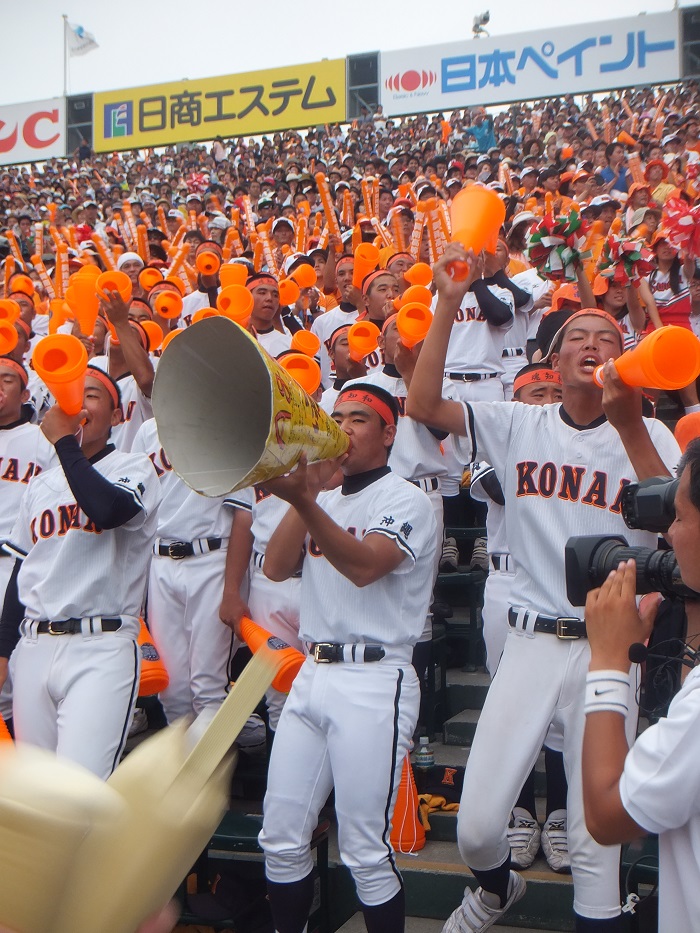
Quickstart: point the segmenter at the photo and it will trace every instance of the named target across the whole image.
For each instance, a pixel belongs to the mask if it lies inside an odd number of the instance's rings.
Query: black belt
[[[563,640],[574,640],[587,637],[585,620],[574,617],[547,618],[537,614],[533,631],[552,634]],[[508,622],[511,627],[515,627],[518,623],[518,612],[511,607],[508,612]]]
[[[525,349],[519,347],[517,348],[505,348],[502,353],[502,358],[520,357],[525,355]]]
[[[436,476],[431,478],[416,480],[410,480],[409,482],[425,491],[436,491],[439,487],[439,480]]]
[[[380,645],[368,644],[347,646],[343,644],[331,643],[313,643],[309,645],[311,655],[316,663],[333,663],[345,661],[345,647],[351,648],[351,660],[355,660],[356,650],[361,649],[364,653],[364,662],[377,662],[385,657],[385,649]]]
[[[510,554],[491,554],[491,562],[494,569],[499,572],[508,572],[510,568],[511,556]]]
[[[499,373],[489,373],[485,374],[473,373],[450,373],[446,373],[447,377],[452,380],[466,382],[473,382],[485,380],[498,377]]]
[[[64,621],[40,621],[36,627],[37,634],[66,635],[81,634],[83,627],[83,619],[72,618]],[[122,626],[122,620],[119,618],[102,618],[100,626],[96,629],[95,634],[99,633],[100,629],[104,632],[114,632],[119,630]]]
[[[177,541],[167,544],[161,544],[157,545],[156,552],[158,556],[169,557],[176,560],[183,559],[202,552],[195,549],[192,542]],[[208,551],[215,551],[220,549],[222,545],[222,538],[205,538]]]

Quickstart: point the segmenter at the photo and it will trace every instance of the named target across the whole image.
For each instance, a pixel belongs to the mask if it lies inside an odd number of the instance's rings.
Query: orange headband
[[[539,369],[529,371],[517,377],[514,382],[513,391],[514,396],[520,389],[531,384],[537,384],[562,385],[560,373],[544,367]]]
[[[374,410],[387,425],[396,425],[396,420],[389,406],[380,398],[369,392],[369,390],[362,388],[358,389],[350,388],[341,392],[336,401],[335,408],[340,404],[355,402],[365,405]]]
[[[386,330],[387,330],[389,325],[396,320],[398,316],[398,312],[394,312],[387,317],[381,329],[381,335],[385,334]]]
[[[379,276],[386,275],[391,275],[395,280],[395,276],[386,269],[377,269],[366,276],[362,283],[362,294],[365,295],[368,293],[370,287]]]
[[[96,379],[106,388],[112,400],[115,409],[121,409],[121,401],[118,391],[109,376],[97,367],[89,364],[85,375]]]
[[[24,367],[14,360],[7,357],[2,357],[0,360],[0,368],[4,368],[12,370],[15,374],[19,375],[23,388],[26,388],[28,381],[28,375]]]
[[[31,326],[21,318],[19,318],[13,323],[20,326],[26,335],[28,339],[31,337]]]
[[[337,269],[341,264],[349,262],[350,263],[354,263],[354,256],[350,255],[342,255],[335,265]]]

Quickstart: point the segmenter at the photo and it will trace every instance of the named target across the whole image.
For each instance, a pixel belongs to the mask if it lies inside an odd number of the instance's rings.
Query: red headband
[[[335,409],[340,404],[355,402],[362,404],[374,410],[387,425],[396,425],[396,420],[389,406],[380,398],[372,393],[367,389],[361,387],[358,389],[350,388],[340,393],[335,404]]]
[[[85,375],[94,378],[102,384],[107,390],[112,400],[115,409],[121,408],[121,404],[118,392],[109,376],[95,366],[89,366]]]
[[[519,390],[528,385],[533,384],[540,384],[557,385],[561,386],[562,382],[560,374],[548,368],[542,367],[542,368],[529,371],[521,375],[516,377],[513,387],[514,396]]]
[[[379,276],[386,275],[390,275],[395,279],[392,273],[385,269],[377,269],[366,276],[362,283],[362,294],[366,295],[370,287]]]
[[[0,368],[5,368],[11,370],[18,375],[19,375],[23,388],[26,388],[28,381],[28,375],[24,367],[14,360],[7,357],[2,357],[0,360]]]

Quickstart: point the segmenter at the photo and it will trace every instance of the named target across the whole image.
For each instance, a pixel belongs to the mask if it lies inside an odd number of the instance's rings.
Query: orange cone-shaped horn
[[[96,289],[101,298],[107,298],[105,291],[118,291],[123,301],[129,301],[132,294],[132,283],[130,278],[125,273],[118,271],[110,271],[100,274],[96,281]]]
[[[635,147],[637,144],[637,142],[630,134],[623,130],[617,134],[617,142],[630,147]]]
[[[295,281],[300,288],[309,288],[315,286],[317,281],[317,275],[313,266],[303,263],[292,272],[289,277]]]
[[[235,284],[226,287],[219,294],[217,300],[217,306],[220,312],[244,328],[248,326],[254,303],[252,292],[244,286]]]
[[[175,329],[168,332],[163,339],[160,348],[162,354],[172,340],[183,332],[181,329]]]
[[[156,296],[154,303],[155,313],[166,319],[172,319],[177,318],[181,315],[183,307],[182,295],[170,289],[166,290],[165,289]]]
[[[288,693],[297,674],[305,659],[302,653],[268,632],[248,618],[243,617],[241,621],[241,633],[250,649],[254,654],[263,644],[273,650],[281,652],[284,656],[284,660],[272,684],[275,689],[283,693]]]
[[[96,291],[96,278],[84,275],[77,274],[72,277],[72,282],[66,290],[66,299],[80,328],[82,333],[89,336],[93,333],[99,309],[99,300]]]
[[[411,285],[419,285],[427,287],[432,281],[433,276],[431,267],[427,263],[421,262],[417,262],[403,273],[403,278]]]
[[[428,288],[420,285],[412,285],[399,298],[394,301],[398,301],[397,310],[407,304],[412,303],[418,303],[427,307],[431,307],[432,298],[432,294]]]
[[[85,347],[77,337],[67,334],[54,334],[42,338],[36,345],[32,359],[35,370],[49,389],[64,412],[69,415],[77,415],[83,407],[84,386],[88,359]]]
[[[159,325],[155,321],[149,320],[140,322],[142,327],[148,335],[150,352],[153,352],[160,348],[163,340],[163,332]]]
[[[684,453],[689,443],[693,440],[700,436],[700,412],[693,412],[682,417],[678,421],[674,430],[674,436],[679,445],[682,453]]]
[[[139,697],[152,696],[166,689],[169,684],[169,677],[152,637],[143,619],[140,619],[140,629],[137,641],[141,651],[141,667],[139,687]]]
[[[623,353],[615,362],[615,367],[621,379],[626,385],[666,390],[678,390],[691,384],[700,374],[700,341],[689,329],[671,325],[667,325],[656,330],[647,336],[634,348]],[[599,385],[603,384],[602,366],[595,370],[595,378]]]
[[[196,257],[195,264],[198,271],[203,275],[210,276],[214,275],[219,271],[221,264],[221,260],[218,254],[211,250],[202,250]]]
[[[283,279],[279,284],[279,300],[282,307],[293,305],[297,302],[300,296],[300,290],[298,284],[291,278]]]
[[[379,328],[371,322],[358,322],[352,325],[348,332],[349,355],[355,361],[360,362],[377,349],[380,332]]]
[[[19,336],[17,330],[12,322],[0,319],[0,355],[5,355],[12,352],[17,345]]]
[[[6,724],[3,717],[0,715],[0,744],[7,742],[12,742],[12,739]]]
[[[139,282],[141,286],[145,291],[149,291],[157,284],[163,282],[163,277],[161,272],[155,268],[147,267],[142,270],[139,275]]]
[[[28,276],[21,274],[17,274],[12,277],[11,286],[11,292],[20,292],[27,295],[28,297],[32,297],[35,293],[35,289],[33,281]]]
[[[377,268],[379,263],[380,258],[379,249],[371,243],[360,243],[355,250],[354,255],[353,278],[352,283],[354,287],[361,288],[363,279]]]
[[[311,357],[302,352],[289,353],[278,359],[279,364],[284,368],[309,395],[313,395],[319,387],[321,380],[321,371],[317,362]]]
[[[213,317],[219,317],[221,312],[217,308],[207,307],[202,308],[195,312],[192,318],[192,325],[202,320]]]
[[[402,306],[397,315],[397,327],[402,343],[409,349],[421,342],[425,339],[433,319],[431,311],[423,304],[416,302],[411,302]]]
[[[392,822],[390,840],[395,852],[408,853],[418,851],[425,846],[426,838],[425,830],[419,816],[419,800],[408,753],[404,760]]]
[[[245,285],[249,274],[247,267],[241,263],[226,263],[220,266],[219,272],[221,287],[224,289],[231,285]]]
[[[452,236],[452,241],[461,243],[464,248],[477,254],[485,248],[494,253],[499,231],[505,219],[506,208],[504,203],[494,190],[476,184],[460,190],[455,196],[450,205],[450,213]],[[463,262],[452,262],[448,268],[454,280],[462,281],[469,276],[469,266]]]
[[[304,354],[310,357],[314,357],[320,350],[320,340],[317,335],[307,330],[299,330],[292,335],[291,349]]]
[[[12,324],[20,317],[20,305],[14,299],[0,299],[0,319]]]

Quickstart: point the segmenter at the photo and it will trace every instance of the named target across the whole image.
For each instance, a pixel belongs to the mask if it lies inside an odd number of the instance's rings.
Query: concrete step
[[[406,917],[405,933],[441,933],[443,926],[443,920],[433,920],[421,917]],[[339,929],[336,933],[367,933],[362,914],[358,913]],[[522,928],[498,925],[498,933],[521,933]],[[531,929],[531,933],[546,933],[546,931]]]
[[[480,713],[478,709],[464,709],[446,721],[443,726],[444,744],[450,746],[469,746],[473,739]]]

